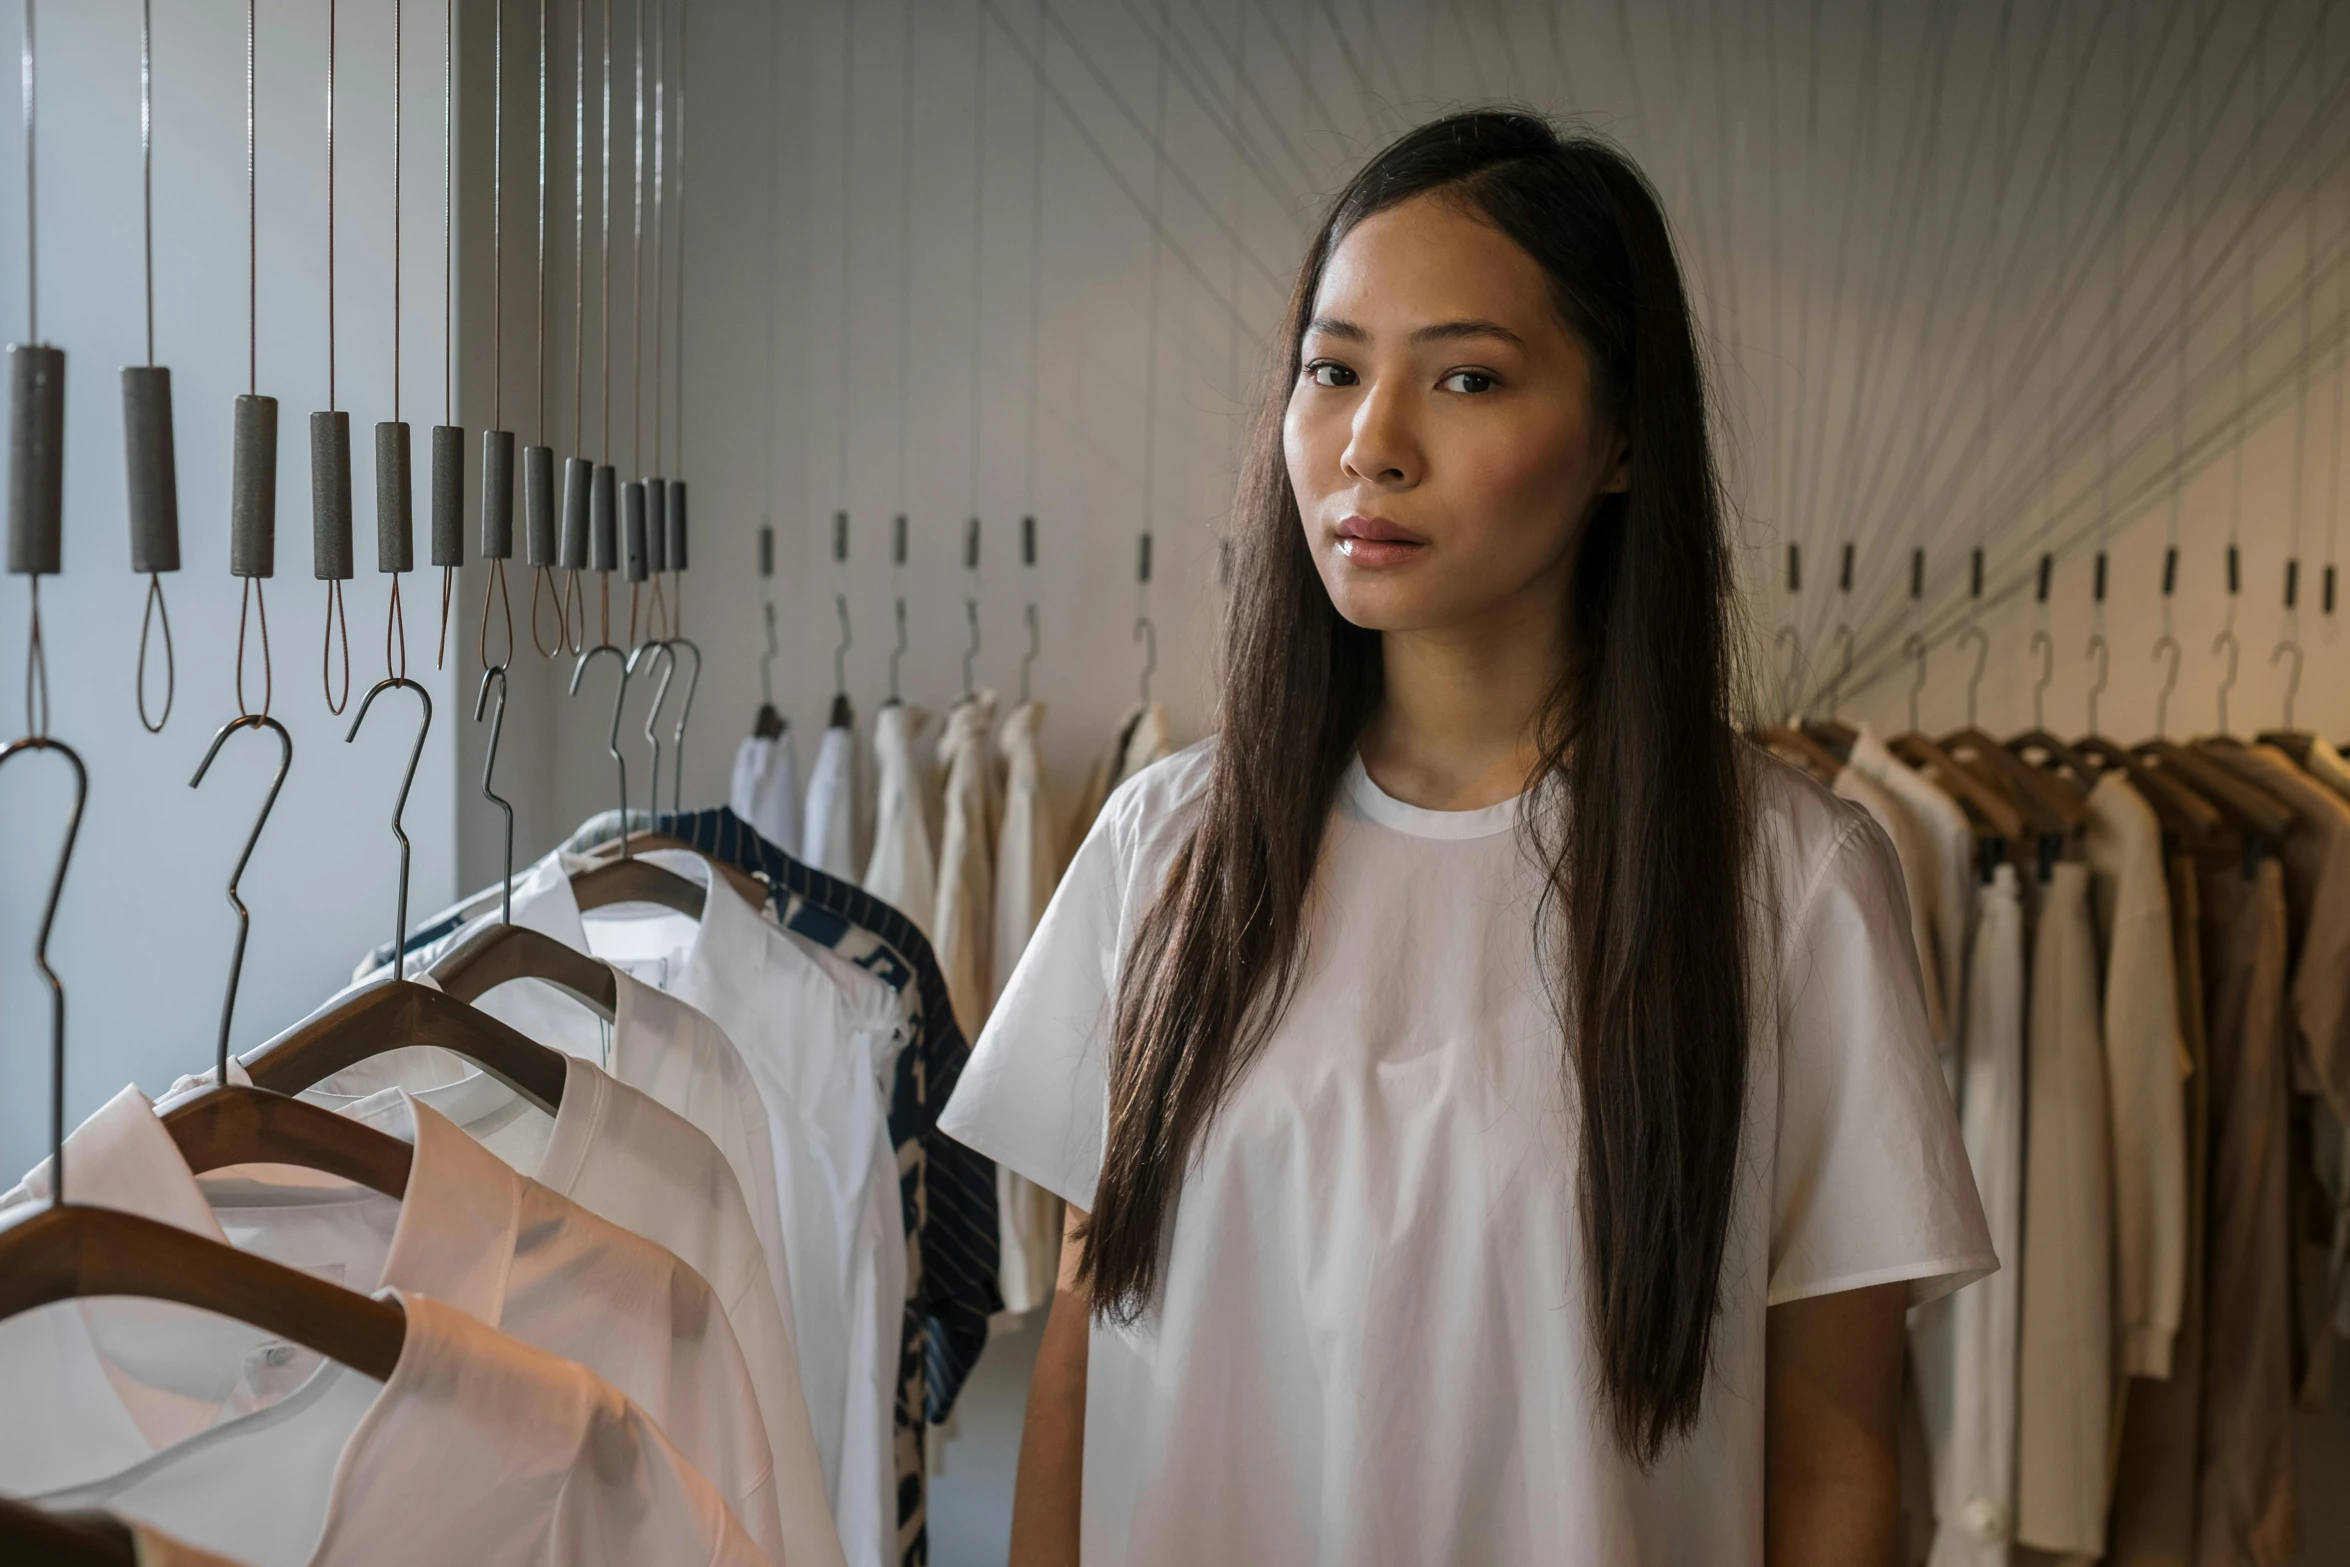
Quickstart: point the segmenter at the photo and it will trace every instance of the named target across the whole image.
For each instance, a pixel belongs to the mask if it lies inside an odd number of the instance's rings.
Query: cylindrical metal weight
[[[161,366],[124,367],[122,374],[132,569],[140,574],[178,571],[181,564],[176,489],[175,447],[169,369]]]
[[[646,536],[646,562],[649,573],[657,575],[667,571],[666,537],[667,481],[658,477],[645,480],[647,521]]]
[[[482,440],[482,475],[480,555],[486,560],[509,560],[513,553],[515,436],[512,431],[484,430]]]
[[[668,487],[666,514],[666,551],[668,570],[682,573],[688,567],[686,484],[684,480],[673,480]]]
[[[375,429],[376,500],[379,572],[398,573],[414,570],[411,464],[411,427],[406,422],[379,422]]]
[[[347,412],[314,412],[310,421],[312,472],[314,576],[323,580],[349,580],[353,575],[352,483],[349,422]]]
[[[230,571],[239,578],[268,578],[274,576],[275,513],[278,439],[278,403],[274,397],[246,394],[235,400],[230,515]]]
[[[565,459],[561,531],[559,545],[560,564],[567,570],[585,570],[589,564],[589,529],[590,495],[593,479],[593,465],[582,456]]]
[[[595,572],[606,573],[619,569],[618,484],[615,468],[608,463],[595,467],[591,492],[590,533],[590,566]]]
[[[453,567],[463,565],[463,520],[462,516],[464,431],[459,427],[444,425],[432,428],[432,484],[431,559],[434,566]]]
[[[523,448],[523,498],[525,533],[524,542],[526,564],[533,568],[557,566],[553,453],[551,447],[536,445]]]
[[[8,570],[15,575],[52,575],[61,571],[65,356],[63,350],[48,345],[18,344],[9,347],[11,391],[11,458],[8,513],[9,529]]]
[[[622,533],[625,577],[630,583],[647,581],[646,485],[641,481],[629,481],[621,486],[622,504]]]

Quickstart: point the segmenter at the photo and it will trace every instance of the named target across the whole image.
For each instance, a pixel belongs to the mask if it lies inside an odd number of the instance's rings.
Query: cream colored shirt
[[[937,903],[937,866],[929,819],[930,778],[915,742],[928,717],[923,710],[900,703],[881,707],[874,719],[874,755],[878,775],[872,850],[861,883],[865,890],[906,915],[928,937],[933,936]]]
[[[1851,752],[1851,767],[1882,786],[1908,809],[1918,827],[1925,852],[1921,855],[1918,881],[1931,913],[1936,990],[1942,999],[1942,1029],[1935,1037],[1955,1068],[1955,1043],[1965,1027],[1962,1004],[1966,995],[1966,964],[1976,882],[1973,833],[1962,809],[1941,789],[1893,756],[1867,725],[1861,725]]]

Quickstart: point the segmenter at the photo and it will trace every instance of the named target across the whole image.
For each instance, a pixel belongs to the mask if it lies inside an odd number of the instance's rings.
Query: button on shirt
[[[1923,1011],[1906,905],[1889,844],[1866,816],[1776,762],[1748,754],[1758,860],[1753,1052],[1710,1381],[1695,1431],[1645,1472],[1611,1441],[1582,1294],[1577,1145],[1537,913],[1545,890],[1516,833],[1518,802],[1470,812],[1431,812],[1389,798],[1354,764],[1331,808],[1294,998],[1204,1134],[1174,1204],[1160,1296],[1134,1325],[1090,1325],[1081,1545],[1087,1562],[1558,1563],[1690,1562],[1757,1567],[1763,1556],[1763,1332],[1768,1305],[1899,1280],[1924,1299],[1995,1267]],[[1094,1199],[1107,1118],[1111,1003],[1129,943],[1199,807],[1213,758],[1199,746],[1143,773],[1113,797],[1073,861],[942,1118],[943,1130],[1083,1207]]]
[[[363,1292],[384,1285],[425,1294],[545,1351],[578,1361],[634,1399],[712,1482],[764,1552],[776,1555],[783,1540],[764,1425],[743,1356],[708,1284],[672,1255],[514,1172],[433,1111],[403,1098],[415,1151],[402,1199],[292,1167],[256,1165],[194,1177],[148,1100],[133,1087],[116,1096],[68,1139],[76,1199],[174,1224]],[[307,1351],[265,1343],[254,1330],[162,1302],[102,1300],[64,1303],[0,1323],[0,1384],[39,1395],[17,1407],[50,1411],[45,1420],[0,1422],[0,1485],[12,1491],[50,1490],[135,1465],[241,1411],[264,1409],[319,1361]],[[0,1202],[5,1206],[47,1196],[45,1163]],[[227,1356],[221,1334],[247,1341],[242,1356]]]
[[[768,1567],[772,1562],[706,1478],[676,1450],[650,1415],[584,1367],[494,1331],[455,1307],[422,1294],[386,1289],[407,1316],[401,1354],[389,1380],[381,1384],[331,1362],[323,1363],[290,1396],[229,1421],[116,1474],[39,1498],[46,1507],[104,1507],[255,1567],[407,1567],[462,1562],[468,1567],[600,1567],[612,1563],[706,1564],[710,1567]]]

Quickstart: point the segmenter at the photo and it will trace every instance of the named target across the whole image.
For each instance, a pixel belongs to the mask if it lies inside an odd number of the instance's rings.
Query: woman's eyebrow
[[[1367,343],[1371,336],[1363,327],[1342,318],[1328,317],[1315,317],[1308,323],[1307,334],[1333,337],[1357,343]]]
[[[1466,319],[1434,324],[1414,330],[1411,341],[1417,344],[1479,338],[1494,338],[1523,348],[1525,342],[1518,334],[1496,322],[1479,319]]]

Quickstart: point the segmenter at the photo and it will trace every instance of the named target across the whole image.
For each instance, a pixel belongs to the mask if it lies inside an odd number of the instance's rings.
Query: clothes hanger
[[[1829,686],[1829,711],[1826,719],[1802,721],[1798,727],[1818,743],[1841,764],[1848,763],[1859,733],[1853,726],[1843,723],[1838,716],[1842,686],[1850,673],[1854,636],[1850,623],[1839,623],[1832,637],[1841,643],[1843,650],[1837,673]],[[1846,578],[1849,582],[1852,545],[1846,544]]]
[[[33,1567],[137,1567],[138,1552],[131,1530],[119,1519],[103,1510],[83,1509],[50,1511],[0,1496],[0,1559]]]
[[[577,873],[570,879],[574,896],[582,912],[623,902],[651,902],[698,919],[705,908],[705,888],[664,868],[637,861],[631,854],[625,759],[617,736],[627,687],[640,659],[659,644],[644,644],[628,655],[609,643],[601,643],[581,654],[571,685],[574,693],[588,663],[599,653],[610,652],[621,665],[607,743],[617,774],[620,834],[617,860]]]
[[[2075,791],[2070,791],[2050,775],[2021,762],[1992,737],[1975,726],[1978,691],[1988,658],[1989,638],[1979,625],[1968,625],[1958,639],[1962,646],[1971,639],[1977,647],[1977,659],[1967,687],[1968,726],[1940,737],[1939,745],[1962,762],[1978,758],[1983,780],[2006,794],[2036,837],[2066,837],[2085,821],[2085,806]]]
[[[835,728],[854,728],[854,708],[846,691],[845,672],[845,659],[852,646],[852,639],[848,605],[845,594],[835,593],[835,603],[840,635],[834,653],[835,675],[835,692],[828,719],[828,726]],[[841,520],[845,528],[845,513]]]
[[[2202,845],[2225,828],[2225,820],[2214,806],[2173,778],[2097,732],[2097,706],[2109,679],[2110,647],[2101,633],[2091,635],[2085,651],[2099,660],[2099,675],[2087,693],[2089,732],[2072,743],[2076,756],[2097,774],[2119,770],[2154,810],[2164,829],[2185,845]]]
[[[1782,626],[1777,638],[1778,644],[1790,650],[1788,674],[1781,684],[1781,704],[1786,721],[1760,729],[1756,737],[1768,748],[1826,784],[1832,786],[1844,763],[1797,725],[1793,698],[1794,682],[1801,665],[1800,639],[1793,624]]]
[[[2021,757],[2026,750],[2036,749],[2069,770],[2083,790],[2094,784],[2098,772],[2085,757],[2045,728],[2044,713],[2045,693],[2053,678],[2053,640],[2045,630],[2035,630],[2030,647],[2042,657],[2042,673],[2033,691],[2034,725],[2032,729],[2009,740],[2005,747],[2010,753]]]
[[[64,1300],[124,1295],[164,1301],[227,1316],[303,1346],[380,1381],[389,1380],[401,1356],[406,1327],[403,1309],[157,1220],[69,1202],[64,1142],[64,988],[45,955],[88,792],[87,769],[71,748],[37,733],[0,748],[0,768],[19,755],[49,750],[67,761],[74,775],[74,802],[36,937],[34,963],[51,991],[51,1198],[0,1219],[0,1320]]]
[[[2191,790],[2215,807],[2238,830],[2273,842],[2282,839],[2294,823],[2290,812],[2270,795],[2231,770],[2165,738],[2168,699],[2176,685],[2182,651],[2175,638],[2166,632],[2155,644],[2153,657],[2159,660],[2166,649],[2171,655],[2165,680],[2157,695],[2157,737],[2132,748],[2134,754],[2159,766],[2184,788]],[[2214,653],[2232,644],[2232,635],[2223,631]],[[2224,729],[2225,686],[2221,692],[2221,716]]]
[[[402,848],[392,978],[351,996],[338,1005],[274,1037],[243,1061],[255,1086],[287,1094],[298,1093],[362,1061],[398,1048],[432,1044],[465,1058],[550,1115],[560,1106],[568,1070],[563,1056],[461,1000],[405,978],[409,844],[401,820],[430,725],[430,695],[405,679],[387,679],[370,690],[346,738],[354,738],[379,692],[404,685],[417,692],[423,716],[392,817],[392,829]]]
[[[2281,727],[2260,732],[2257,736],[2259,743],[2275,746],[2284,751],[2299,765],[2306,767],[2314,738],[2314,732],[2293,728],[2292,713],[2303,671],[2304,653],[2297,640],[2285,637],[2272,650],[2271,663],[2272,669],[2290,653],[2293,663],[2281,704]]]
[[[476,720],[480,719],[493,675],[498,679],[499,701],[483,771],[482,794],[507,815],[501,919],[468,935],[432,965],[431,976],[444,992],[470,1004],[498,984],[527,977],[551,984],[574,996],[609,1021],[617,1008],[617,985],[608,966],[537,931],[513,925],[511,902],[513,875],[512,806],[490,788],[499,749],[507,685],[503,668],[486,669],[477,699]]]
[[[312,1104],[228,1081],[229,1041],[250,924],[249,912],[237,888],[288,773],[293,755],[291,737],[279,722],[265,714],[249,714],[228,722],[216,735],[189,785],[198,787],[227,739],[241,731],[274,733],[281,749],[280,764],[227,884],[227,897],[239,920],[221,1014],[213,1082],[158,1115],[193,1174],[243,1164],[281,1164],[321,1171],[397,1198],[404,1195],[412,1164],[412,1148],[400,1139]]]
[[[671,734],[673,810],[683,810],[682,779],[685,740],[703,661],[698,645],[685,637],[674,634],[665,640],[673,660],[677,650],[682,649],[692,656],[693,663],[679,717]]]
[[[1927,644],[1921,635],[1913,631],[1905,641],[1905,649],[1917,667],[1909,695],[1911,729],[1888,742],[1888,749],[1900,759],[1936,776],[1943,786],[1990,836],[2009,841],[2021,839],[2026,831],[2021,817],[2002,792],[1967,764],[1954,757],[1917,728],[1919,699],[1926,679]]]
[[[770,601],[763,606],[766,641],[766,649],[760,660],[762,702],[754,719],[753,737],[771,740],[780,737],[785,728],[784,720],[772,701],[771,665],[778,652],[774,604]]]

